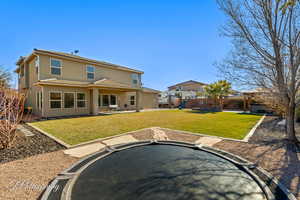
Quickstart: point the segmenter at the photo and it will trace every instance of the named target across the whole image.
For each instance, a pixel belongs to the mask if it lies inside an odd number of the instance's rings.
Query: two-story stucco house
[[[194,99],[200,96],[198,95],[204,92],[204,88],[207,84],[192,80],[188,80],[190,81],[187,81],[173,85],[168,87],[168,94],[172,96],[181,96],[181,97],[183,100]]]
[[[96,115],[103,110],[115,109],[126,110],[134,109],[138,111],[142,109],[158,107],[158,95],[159,91],[142,87],[141,78],[143,72],[138,70],[105,62],[90,59],[71,54],[38,49],[34,49],[32,53],[26,57],[21,57],[17,62],[17,71],[19,79],[19,89],[27,92],[26,106],[31,107],[34,114],[43,117],[48,117],[92,114]]]

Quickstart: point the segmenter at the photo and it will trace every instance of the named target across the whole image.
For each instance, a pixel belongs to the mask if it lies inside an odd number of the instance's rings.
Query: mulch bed
[[[34,136],[26,137],[25,136],[22,132],[18,131],[17,130],[17,135],[14,146],[8,149],[0,150],[0,163],[3,163],[19,159],[21,159],[35,155],[44,153],[51,152],[63,149],[66,149],[63,146],[55,142],[55,141],[32,128],[26,125],[24,125],[26,128],[31,130],[34,134]]]

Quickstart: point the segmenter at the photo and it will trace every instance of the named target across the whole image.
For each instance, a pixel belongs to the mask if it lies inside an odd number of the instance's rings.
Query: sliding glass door
[[[99,106],[102,107],[107,107],[111,105],[116,105],[118,104],[117,99],[117,95],[109,94],[102,94],[100,95],[99,96]]]

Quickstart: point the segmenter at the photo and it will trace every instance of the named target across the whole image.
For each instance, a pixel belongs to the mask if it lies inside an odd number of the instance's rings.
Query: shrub
[[[14,142],[16,137],[16,133],[17,127],[21,120],[23,116],[24,110],[25,94],[19,92],[13,89],[3,88],[4,87],[0,88],[0,149],[9,148]]]

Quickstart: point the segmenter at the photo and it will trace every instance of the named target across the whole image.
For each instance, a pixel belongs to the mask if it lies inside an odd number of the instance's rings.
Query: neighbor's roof
[[[54,78],[52,79],[47,79],[38,81],[35,85],[44,85],[61,86],[78,87],[89,88],[93,88],[97,87],[102,88],[109,88],[122,89],[133,90],[137,90],[140,88],[135,88],[129,85],[121,83],[108,79],[104,78],[96,81],[94,82],[74,81],[70,80],[61,80]]]
[[[20,57],[16,64],[18,65],[24,61],[24,60],[32,58],[35,55],[46,55],[53,56],[61,58],[84,62],[90,64],[99,65],[110,68],[117,69],[125,71],[133,72],[141,74],[145,73],[142,71],[138,70],[123,66],[110,63],[87,58],[76,55],[75,55],[68,53],[53,51],[37,49],[34,49],[32,53],[27,57]]]
[[[250,90],[245,90],[241,92],[243,93],[259,93],[268,92],[268,90],[264,88],[257,88]]]
[[[173,87],[187,84],[192,83],[203,85],[207,85],[207,84],[200,82],[192,80],[187,81],[183,82],[167,87],[169,88]]]
[[[143,92],[148,93],[161,93],[161,91],[149,88],[143,87],[142,90]]]

